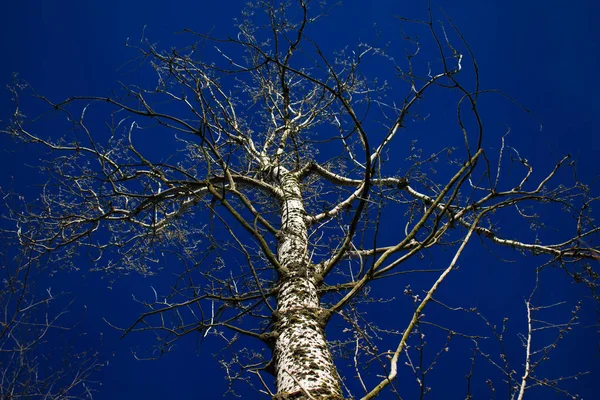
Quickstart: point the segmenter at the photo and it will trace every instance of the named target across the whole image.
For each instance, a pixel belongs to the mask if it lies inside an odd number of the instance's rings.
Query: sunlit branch
[[[390,371],[386,378],[382,381],[365,396],[361,400],[371,399],[377,396],[383,388],[390,384],[397,374],[397,370],[398,360],[406,345],[409,336],[415,327],[425,307],[429,302],[438,288],[455,266],[458,260],[483,214],[479,214],[472,223],[459,248],[456,252],[451,262],[447,268],[439,277],[430,289],[415,311],[409,324],[404,331],[401,339],[390,361]]]

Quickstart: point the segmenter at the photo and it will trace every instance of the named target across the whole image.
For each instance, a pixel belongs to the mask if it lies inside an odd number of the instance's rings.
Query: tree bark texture
[[[277,389],[276,399],[342,399],[338,375],[324,333],[325,311],[321,308],[317,288],[321,281],[315,267],[311,262],[308,252],[308,234],[301,190],[298,180],[292,173],[284,173],[278,178],[285,195],[282,207],[282,221],[278,247],[278,258],[283,271],[278,292],[274,331],[276,335],[274,355]]]

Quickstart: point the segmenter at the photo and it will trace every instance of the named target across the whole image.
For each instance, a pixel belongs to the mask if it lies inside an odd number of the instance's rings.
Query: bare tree
[[[436,322],[424,319],[424,309],[436,301],[436,291],[457,265],[470,240],[478,237],[486,246],[506,246],[524,254],[544,256],[540,269],[550,264],[562,268],[569,277],[588,286],[594,296],[597,277],[590,262],[600,257],[591,210],[595,198],[590,188],[575,180],[569,184],[561,171],[575,167],[568,156],[540,176],[520,153],[506,143],[510,136],[495,138],[499,151],[484,149],[484,128],[478,107],[484,96],[504,94],[479,88],[478,67],[469,47],[450,19],[439,25],[430,12],[428,21],[397,19],[398,24],[417,25],[427,30],[436,53],[433,59],[420,55],[421,44],[407,35],[399,38],[407,49],[404,60],[397,60],[386,47],[366,43],[331,54],[310,37],[310,27],[330,11],[322,6],[303,0],[292,2],[257,1],[239,19],[237,36],[223,39],[188,30],[195,43],[186,48],[162,51],[148,41],[134,47],[139,53],[139,68],[151,67],[159,80],[154,87],[123,86],[120,93],[106,97],[72,97],[57,103],[33,92],[50,110],[57,128],[70,130],[64,136],[46,135],[38,127],[50,124],[48,114],[28,119],[21,103],[24,91],[33,90],[22,81],[12,88],[17,110],[3,131],[23,141],[38,144],[50,152],[43,170],[50,176],[38,202],[25,201],[23,207],[10,206],[15,235],[33,258],[65,261],[78,251],[87,253],[106,274],[134,271],[149,275],[167,263],[183,266],[170,293],[140,301],[147,310],[122,334],[150,330],[158,334],[163,353],[180,337],[191,334],[219,336],[232,351],[241,336],[255,338],[273,351],[270,359],[244,346],[221,361],[229,380],[263,384],[258,390],[277,399],[342,399],[347,377],[340,377],[334,356],[349,354],[365,400],[375,397],[387,387],[399,395],[403,388],[396,385],[401,357],[416,375],[422,397],[428,390],[424,378],[429,368],[416,367],[408,351],[411,339],[419,350],[420,330]],[[425,158],[415,147],[403,149],[396,145],[397,136],[421,118],[417,110],[436,92],[456,102],[457,126],[448,129],[462,136],[460,148],[439,144],[437,153]],[[536,234],[499,232],[500,218],[520,218],[524,227],[536,228],[540,221],[537,207],[575,217],[575,227],[558,242],[530,241]],[[384,331],[369,323],[361,308],[404,292],[414,305],[407,321],[397,321],[397,329]],[[510,391],[521,399],[527,387],[542,384],[532,373],[535,361],[527,338],[527,364],[521,379],[508,370]],[[416,289],[377,285],[376,299],[371,287],[379,281],[401,275],[428,281],[425,292]],[[344,330],[354,332],[351,341],[328,343],[324,332],[333,315],[344,321]],[[415,262],[438,248],[453,254],[444,266]],[[395,340],[395,349],[383,352],[376,344],[384,336]],[[381,234],[380,227],[391,219],[397,221],[394,236]],[[398,82],[379,81],[374,71],[390,70]],[[361,372],[363,365],[382,370],[381,375],[366,377]],[[274,374],[276,390],[272,389],[263,372]],[[527,301],[527,315],[540,310]],[[438,326],[451,339],[458,332]],[[435,163],[444,163],[436,175],[430,172]],[[480,336],[461,335],[478,343]],[[103,127],[97,121],[108,114]],[[512,176],[503,174],[510,165]]]

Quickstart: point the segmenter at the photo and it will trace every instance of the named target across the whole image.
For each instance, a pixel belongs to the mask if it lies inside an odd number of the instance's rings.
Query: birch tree
[[[221,38],[188,29],[192,44],[186,48],[162,50],[148,41],[129,44],[139,57],[130,64],[154,71],[156,82],[125,86],[111,96],[76,96],[57,101],[36,93],[22,80],[11,89],[17,106],[4,132],[48,152],[42,171],[49,177],[36,202],[5,194],[13,233],[34,259],[64,265],[83,253],[92,259],[95,269],[116,278],[123,273],[178,273],[170,293],[155,293],[152,300],[139,300],[146,309],[122,334],[151,330],[158,335],[160,352],[168,351],[181,336],[220,337],[233,352],[221,361],[231,384],[244,380],[274,399],[311,399],[374,398],[385,391],[402,394],[397,378],[408,347],[425,321],[423,314],[474,238],[490,247],[506,247],[564,270],[565,278],[584,283],[595,297],[597,275],[591,262],[598,259],[597,232],[590,209],[596,199],[591,189],[576,180],[566,181],[564,170],[575,168],[569,156],[559,159],[553,168],[538,173],[510,143],[510,134],[489,139],[478,107],[485,97],[504,94],[480,88],[476,61],[465,40],[449,18],[440,25],[431,14],[423,21],[394,18],[394,23],[427,31],[434,53],[422,54],[421,43],[407,35],[386,39],[384,44],[353,43],[335,52],[323,49],[310,30],[334,11],[305,0],[290,2],[256,2],[241,14],[235,36]],[[406,148],[396,143],[425,117],[418,112],[431,96],[445,96],[456,104],[456,124],[445,133],[459,146],[440,143],[435,154],[423,157],[416,145]],[[391,351],[378,349],[376,329],[363,321],[362,304],[406,293],[414,306],[409,319],[396,321]],[[520,219],[524,227],[534,227],[541,219],[528,208],[550,206],[574,217],[574,228],[559,242],[527,241],[535,236],[498,230],[498,220],[506,215]],[[527,387],[537,384],[529,361],[524,375],[508,371],[511,390],[521,398]],[[326,331],[335,317],[355,339],[338,345],[328,341]],[[355,370],[342,377],[336,359],[340,345],[353,354]],[[32,119],[23,105],[26,92],[47,106],[48,114]],[[442,266],[416,262],[439,247],[453,254]],[[373,293],[374,283],[406,274],[405,285]],[[378,375],[362,376],[360,368],[368,360],[377,360]],[[238,343],[244,336],[270,350],[269,354],[252,350]],[[427,290],[415,292],[408,286],[413,275],[428,281]],[[351,392],[346,383],[350,378],[359,380],[362,393]],[[380,227],[390,220],[397,221],[393,233],[381,234]],[[377,79],[382,70],[397,81]],[[527,312],[537,309],[528,301]]]

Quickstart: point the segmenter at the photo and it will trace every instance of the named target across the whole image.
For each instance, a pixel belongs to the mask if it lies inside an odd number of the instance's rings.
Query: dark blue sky
[[[590,182],[600,171],[598,164],[600,109],[600,84],[595,75],[600,68],[599,4],[591,1],[466,1],[437,1],[460,29],[476,56],[480,68],[482,87],[502,90],[530,110],[529,115],[499,96],[485,104],[483,111],[490,134],[487,146],[498,148],[499,138],[509,125],[512,129],[511,142],[534,165],[549,168],[564,154],[571,153],[578,162],[579,179]],[[165,49],[181,43],[183,27],[202,32],[213,29],[214,36],[235,35],[232,18],[239,16],[244,1],[215,2],[67,1],[58,2],[23,0],[19,2],[5,2],[0,8],[3,17],[0,26],[0,84],[10,83],[12,73],[17,72],[39,92],[55,100],[72,95],[106,95],[122,81],[131,82],[139,80],[127,62],[136,54],[124,44],[138,41],[142,35]],[[138,314],[130,294],[146,295],[153,281],[129,275],[116,282],[112,290],[105,289],[107,282],[95,274],[82,279],[76,272],[69,275],[60,274],[49,283],[54,286],[75,285],[70,290],[88,310],[83,326],[88,332],[81,345],[91,345],[99,340],[99,332],[103,333],[103,355],[110,363],[97,377],[103,383],[94,399],[219,398],[226,388],[223,372],[210,356],[217,348],[216,341],[197,346],[194,338],[184,339],[176,351],[157,362],[140,362],[133,359],[130,351],[152,343],[150,337],[132,336],[122,341],[100,318],[104,317],[124,326]],[[421,19],[426,16],[426,1],[376,1],[377,6],[353,0],[331,11],[331,17],[317,25],[309,35],[329,48],[356,45],[359,40],[372,40],[377,29],[382,31],[382,42],[400,43],[399,22],[392,14]],[[480,307],[494,317],[519,313],[532,278],[519,272],[535,261],[518,258],[517,264],[501,264],[486,252],[476,252],[462,260],[463,264],[476,265],[470,278],[475,285],[461,285],[459,276],[447,283],[457,288],[441,294]],[[565,374],[580,370],[600,371],[594,329],[588,328],[579,340],[566,341],[561,359],[567,366]],[[35,192],[26,183],[33,171],[23,168],[23,154],[12,152],[2,156],[1,187],[9,185],[29,193]],[[445,128],[439,125],[420,127],[417,123],[414,127],[425,147],[441,148],[445,133],[427,136],[427,130]],[[558,283],[549,291],[570,301],[585,293],[572,285]],[[587,378],[572,386],[584,398],[592,398],[599,389],[596,380]],[[497,302],[475,300],[514,290],[498,286],[498,282],[515,284],[514,295]],[[0,93],[0,119],[4,119],[11,109],[9,92]],[[432,113],[432,118],[453,114],[451,106]],[[594,308],[587,307],[586,322],[594,322]],[[532,392],[532,398],[548,398],[549,392]],[[3,147],[16,146],[4,137],[0,137]],[[444,394],[438,390],[430,398],[444,398]],[[587,339],[585,352],[577,345]],[[415,27],[406,27],[407,32],[418,31]],[[81,307],[72,314],[82,314]],[[513,334],[523,327],[516,325]]]

